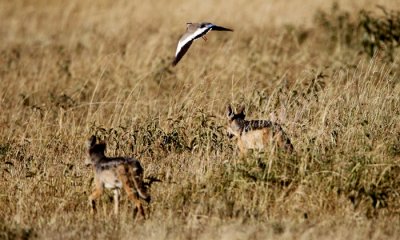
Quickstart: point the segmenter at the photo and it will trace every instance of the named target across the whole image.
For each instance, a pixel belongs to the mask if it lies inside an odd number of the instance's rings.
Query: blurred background
[[[400,88],[399,73],[400,5],[398,0],[323,1],[319,0],[186,1],[86,0],[59,1],[55,0],[0,0],[0,239],[132,239],[399,239],[400,145]],[[132,156],[140,158],[153,201],[146,206],[147,220],[135,223],[132,218],[132,207],[122,193],[121,216],[112,216],[112,194],[107,192],[100,200],[98,217],[90,217],[87,200],[93,186],[93,170],[83,164],[87,156],[85,142],[93,134],[108,143],[107,156]],[[288,155],[271,146],[264,152],[251,152],[243,159],[239,158],[236,141],[226,138],[226,105],[246,107],[247,119],[269,119],[280,124],[294,144],[296,154]],[[207,41],[197,40],[176,67],[171,66],[178,40],[186,28],[186,22],[208,21],[235,30],[231,33],[209,32]],[[152,184],[152,178],[161,180]]]

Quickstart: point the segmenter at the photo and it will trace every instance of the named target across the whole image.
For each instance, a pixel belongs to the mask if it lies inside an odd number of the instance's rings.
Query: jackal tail
[[[146,201],[146,202],[150,202],[151,200],[151,198],[149,194],[147,193],[147,189],[143,181],[143,169],[139,161],[135,160],[137,161],[132,161],[132,176],[133,182],[138,193],[140,197]]]

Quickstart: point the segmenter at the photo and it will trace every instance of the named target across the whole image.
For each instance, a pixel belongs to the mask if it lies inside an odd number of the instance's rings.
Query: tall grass
[[[279,1],[234,1],[230,4],[205,1],[201,3],[172,1],[167,4],[162,2],[112,1],[19,1],[0,1],[0,239],[51,238],[168,239],[398,239],[400,235],[399,201],[400,181],[400,110],[399,49],[393,44],[388,58],[386,46],[375,44],[372,54],[363,44],[365,13],[359,13],[360,8],[370,11],[371,24],[396,16],[396,1],[379,1],[386,9],[393,8],[391,15],[372,6],[370,1],[360,1],[353,5],[343,1],[331,10],[331,4],[313,1],[303,10],[304,1],[283,4]],[[112,216],[111,193],[102,197],[98,217],[90,217],[87,199],[92,189],[93,173],[84,165],[86,140],[93,133],[108,143],[107,154],[111,156],[123,155],[139,157],[148,179],[161,179],[151,185],[152,202],[146,206],[147,221],[133,222],[132,207],[122,194],[121,216]],[[246,106],[248,118],[271,119],[280,123],[291,138],[297,153],[290,155],[277,151],[255,152],[242,159],[238,157],[235,142],[225,136],[225,106],[229,104]],[[207,42],[197,41],[176,68],[170,66],[177,39],[185,27],[185,21],[207,20],[236,29],[232,34],[211,33]]]

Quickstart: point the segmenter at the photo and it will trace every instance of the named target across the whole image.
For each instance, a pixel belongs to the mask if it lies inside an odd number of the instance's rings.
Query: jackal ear
[[[243,105],[239,107],[237,112],[238,116],[239,114],[244,115],[245,115],[245,105],[244,107]]]
[[[96,136],[92,135],[88,140],[86,144],[87,146],[87,148],[89,148],[93,147],[96,143]]]
[[[226,115],[228,119],[232,119],[234,117],[234,113],[231,106],[229,105],[227,106]]]
[[[106,147],[107,145],[105,141],[101,141],[97,143],[97,144],[101,150],[101,151],[105,151],[106,149]]]

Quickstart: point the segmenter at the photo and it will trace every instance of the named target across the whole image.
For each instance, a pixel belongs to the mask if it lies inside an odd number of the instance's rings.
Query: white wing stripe
[[[175,56],[176,57],[181,50],[183,46],[185,46],[188,42],[192,41],[199,35],[203,34],[205,32],[209,31],[212,25],[204,28],[200,28],[198,29],[190,35],[189,35],[185,38],[180,40],[178,44]]]

